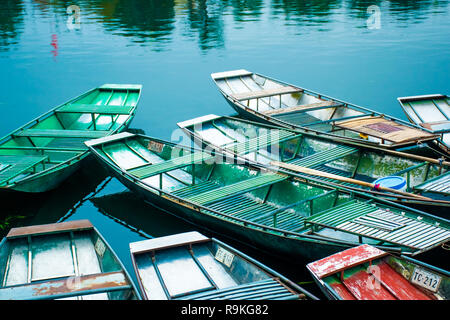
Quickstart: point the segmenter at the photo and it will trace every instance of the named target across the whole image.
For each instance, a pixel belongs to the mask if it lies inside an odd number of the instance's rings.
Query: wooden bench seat
[[[343,104],[339,104],[332,101],[324,101],[322,102],[318,102],[309,104],[293,106],[290,107],[280,108],[265,111],[261,112],[266,115],[286,114],[296,112],[304,112],[317,110],[330,108],[340,106]]]
[[[83,104],[68,104],[56,110],[56,112],[61,113],[91,113],[110,115],[127,115],[131,113],[133,106],[121,106],[105,105]]]
[[[282,130],[276,130],[264,135],[261,135],[251,139],[242,142],[236,143],[225,147],[228,149],[238,154],[244,154],[252,152],[261,149],[265,148],[271,145],[302,136],[301,134],[295,134],[291,132]]]
[[[91,139],[103,137],[109,134],[109,131],[89,130],[76,130],[54,129],[25,129],[14,134],[14,136],[25,137],[38,137],[59,138],[57,137],[64,138],[86,138]]]
[[[140,179],[144,179],[149,177],[155,175],[166,172],[181,168],[195,163],[201,161],[205,161],[214,157],[209,154],[204,152],[198,152],[190,154],[180,157],[174,158],[170,160],[159,163],[153,164],[150,163],[145,165],[134,168],[128,169],[128,172]]]
[[[4,287],[0,289],[0,299],[5,300],[32,300],[51,299],[71,297],[103,292],[130,289],[131,285],[127,280],[124,273],[120,271],[114,272],[87,275],[76,277],[67,277],[60,279],[14,286],[8,287]]]
[[[285,94],[289,94],[302,92],[302,90],[301,89],[290,86],[287,86],[283,87],[263,90],[254,91],[241,93],[232,94],[232,96],[236,99],[240,101],[245,100],[255,99],[273,96]]]
[[[286,176],[275,174],[269,173],[271,174],[263,174],[256,177],[218,188],[187,198],[186,200],[203,205],[205,204],[214,202],[232,196],[250,191],[261,187],[270,185],[289,178]]]

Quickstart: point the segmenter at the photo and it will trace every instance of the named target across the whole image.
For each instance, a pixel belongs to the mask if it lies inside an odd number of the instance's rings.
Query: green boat
[[[90,139],[102,137],[122,131],[127,128],[134,116],[141,92],[142,85],[128,85],[106,84],[100,87],[95,88],[47,112],[4,137],[0,141],[0,190],[12,190],[24,192],[44,192],[55,188],[64,180],[75,172],[81,166],[82,160],[88,158],[89,152],[83,142]]]
[[[93,225],[86,219],[53,224],[31,226],[11,229],[0,245],[0,300],[30,300],[57,299],[80,300],[131,300],[140,299],[140,295],[121,262],[105,240]]]
[[[423,142],[435,140],[439,136],[426,129],[402,120],[381,113],[296,86],[256,73],[245,70],[234,70],[225,72],[213,73],[211,76],[222,94],[230,105],[242,116],[251,120],[292,128],[299,128],[304,130],[326,134],[344,141],[358,141],[378,146],[395,149],[418,144]]]
[[[416,255],[432,250],[440,254],[441,246],[450,239],[450,222],[443,219],[359,192],[351,192],[343,188],[332,187],[323,183],[301,178],[288,173],[280,174],[270,169],[228,153],[223,153],[218,150],[196,149],[145,136],[124,132],[115,135],[86,142],[90,150],[112,175],[148,202],[196,225],[275,255],[314,260],[349,247],[365,243],[374,245],[386,251],[398,252],[408,255]]]
[[[300,173],[306,174],[305,167],[320,171],[321,176],[317,175],[309,176],[356,190],[366,192],[421,209],[447,218],[450,207],[450,188],[447,183],[450,178],[450,163],[444,161],[361,144],[337,142],[329,137],[290,129],[277,127],[226,116],[207,115],[201,117],[181,122],[177,124],[188,136],[187,144],[193,139],[199,147],[206,147],[210,145],[225,151],[230,151],[247,159],[267,165],[280,162],[286,163],[295,168],[305,171]],[[389,193],[374,190],[377,180],[390,176],[397,178],[405,184],[405,191],[393,190]],[[428,188],[432,183],[434,188]],[[297,172],[291,170],[292,175]],[[442,187],[446,184],[447,188]]]

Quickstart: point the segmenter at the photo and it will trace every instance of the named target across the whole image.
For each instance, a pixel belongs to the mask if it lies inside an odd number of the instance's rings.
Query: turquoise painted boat
[[[198,232],[194,231],[131,243],[130,248],[133,265],[143,297],[148,300],[300,300],[309,299],[318,300],[315,296],[280,274],[241,252],[216,239],[206,237]]]
[[[201,227],[234,239],[272,254],[287,257],[302,257],[311,260],[360,244],[372,244],[384,250],[412,255],[416,255],[432,250],[440,254],[442,244],[450,240],[450,226],[449,221],[359,192],[352,192],[340,187],[332,187],[323,183],[275,171],[231,154],[209,149],[196,149],[141,135],[136,135],[125,132],[119,134],[86,142],[93,154],[122,183],[150,203]]]
[[[87,219],[53,224],[31,226],[11,229],[0,245],[0,300],[32,300],[55,299],[84,300],[119,300],[140,299],[140,295],[122,264],[108,244],[94,226]]]
[[[395,149],[434,140],[438,137],[428,130],[402,120],[359,106],[259,74],[244,70],[224,71],[210,75],[226,100],[239,114],[248,119],[286,127],[295,128],[328,135],[343,141],[364,141],[368,144]]]
[[[134,116],[141,92],[142,85],[126,85],[106,84],[100,87],[95,88],[51,110],[4,137],[0,141],[0,190],[12,190],[26,192],[44,192],[55,188],[63,181],[79,169],[83,160],[88,157],[89,153],[83,142],[95,138],[107,136],[122,131],[127,128]]]
[[[212,146],[236,154],[265,165],[271,165],[275,162],[282,162],[287,164],[320,171],[324,176],[312,176],[327,182],[366,192],[421,209],[447,218],[450,210],[450,163],[445,161],[361,144],[337,142],[329,137],[291,129],[278,127],[231,117],[212,115],[207,115],[178,123],[188,137],[187,144],[192,140],[200,147]],[[381,192],[374,190],[376,182],[385,177],[395,177],[405,184],[404,191]],[[428,198],[416,197],[417,194]],[[430,153],[433,149],[426,147]],[[292,175],[297,173],[291,170]]]
[[[439,94],[434,94],[432,95],[427,95],[403,97],[397,98],[403,110],[410,121],[427,129],[436,134],[440,135],[440,138],[435,141],[440,148],[444,150],[448,154],[450,154],[450,96]]]
[[[405,256],[393,255],[368,245],[361,245],[308,264],[307,268],[324,294],[331,300],[448,300],[450,296],[450,272]]]

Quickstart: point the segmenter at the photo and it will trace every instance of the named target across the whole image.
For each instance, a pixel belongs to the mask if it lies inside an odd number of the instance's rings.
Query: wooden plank
[[[283,94],[287,94],[301,92],[303,91],[301,89],[290,86],[285,86],[283,87],[270,89],[254,91],[241,93],[232,94],[232,96],[236,99],[240,101],[245,100],[254,99],[272,96]]]
[[[341,128],[350,130],[396,143],[411,142],[421,140],[430,140],[435,139],[439,136],[418,129],[409,127],[396,122],[379,117],[369,117],[365,118],[345,121],[335,123],[336,126]]]
[[[420,123],[420,127],[421,126],[431,131],[441,132],[445,132],[450,131],[450,120],[446,120],[444,121],[439,121],[423,123]]]
[[[348,291],[346,287],[341,283],[335,282],[337,283],[334,283],[330,284],[330,287],[344,300],[356,300],[356,298],[352,295],[350,291]]]
[[[372,270],[371,274],[386,288],[399,300],[433,300],[413,285],[407,280],[393,269],[385,262],[377,263]]]
[[[93,227],[89,220],[79,220],[59,223],[31,226],[16,228],[12,228],[9,232],[6,237],[9,239],[31,235],[47,234],[49,233],[70,231],[92,229]]]
[[[66,138],[96,138],[103,137],[109,134],[109,131],[81,130],[76,130],[54,129],[25,129],[14,134],[14,136],[39,137],[48,137],[59,138],[57,137]]]
[[[303,112],[316,110],[329,108],[334,107],[336,107],[341,104],[338,104],[332,101],[322,101],[324,102],[319,102],[303,105],[292,106],[292,107],[281,108],[270,110],[264,111],[261,113],[268,115],[285,114],[299,111]]]
[[[366,244],[354,248],[348,249],[314,262],[307,265],[308,269],[319,278],[324,278],[330,275],[361,264],[387,255],[389,254],[379,249]]]
[[[133,106],[118,106],[104,105],[82,104],[70,104],[61,107],[55,112],[62,113],[94,113],[110,115],[120,114],[121,115],[127,115],[131,113]]]
[[[348,290],[359,300],[396,300],[396,298],[386,289],[370,274],[363,270],[357,272],[343,281],[343,283]],[[372,286],[368,284],[374,285]]]
[[[74,296],[84,295],[94,293],[118,290],[130,289],[131,285],[126,278],[125,274],[122,271],[103,273],[86,275],[76,277],[70,277],[61,279],[9,287],[0,288],[0,299],[28,300],[60,298]]]
[[[214,80],[217,80],[227,78],[245,76],[251,76],[253,73],[244,69],[242,69],[238,70],[226,71],[224,72],[212,73],[211,76]]]
[[[191,232],[188,232],[172,235],[146,240],[130,243],[130,252],[133,254],[141,254],[146,252],[158,250],[162,250],[179,246],[184,246],[190,244],[194,244],[202,242],[207,242],[211,240],[195,230]]]

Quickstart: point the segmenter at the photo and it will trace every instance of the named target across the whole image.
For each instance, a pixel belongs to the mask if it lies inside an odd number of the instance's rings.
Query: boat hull
[[[134,192],[148,203],[174,215],[178,217],[210,232],[215,233],[258,249],[263,251],[273,256],[279,257],[288,260],[294,258],[296,263],[301,264],[305,261],[314,260],[343,250],[351,247],[351,244],[335,243],[319,240],[313,240],[305,238],[295,237],[290,237],[283,235],[278,235],[260,230],[256,230],[252,228],[223,220],[207,214],[202,213],[174,202],[138,185],[112,168],[104,167],[110,170],[111,174],[129,189]]]

